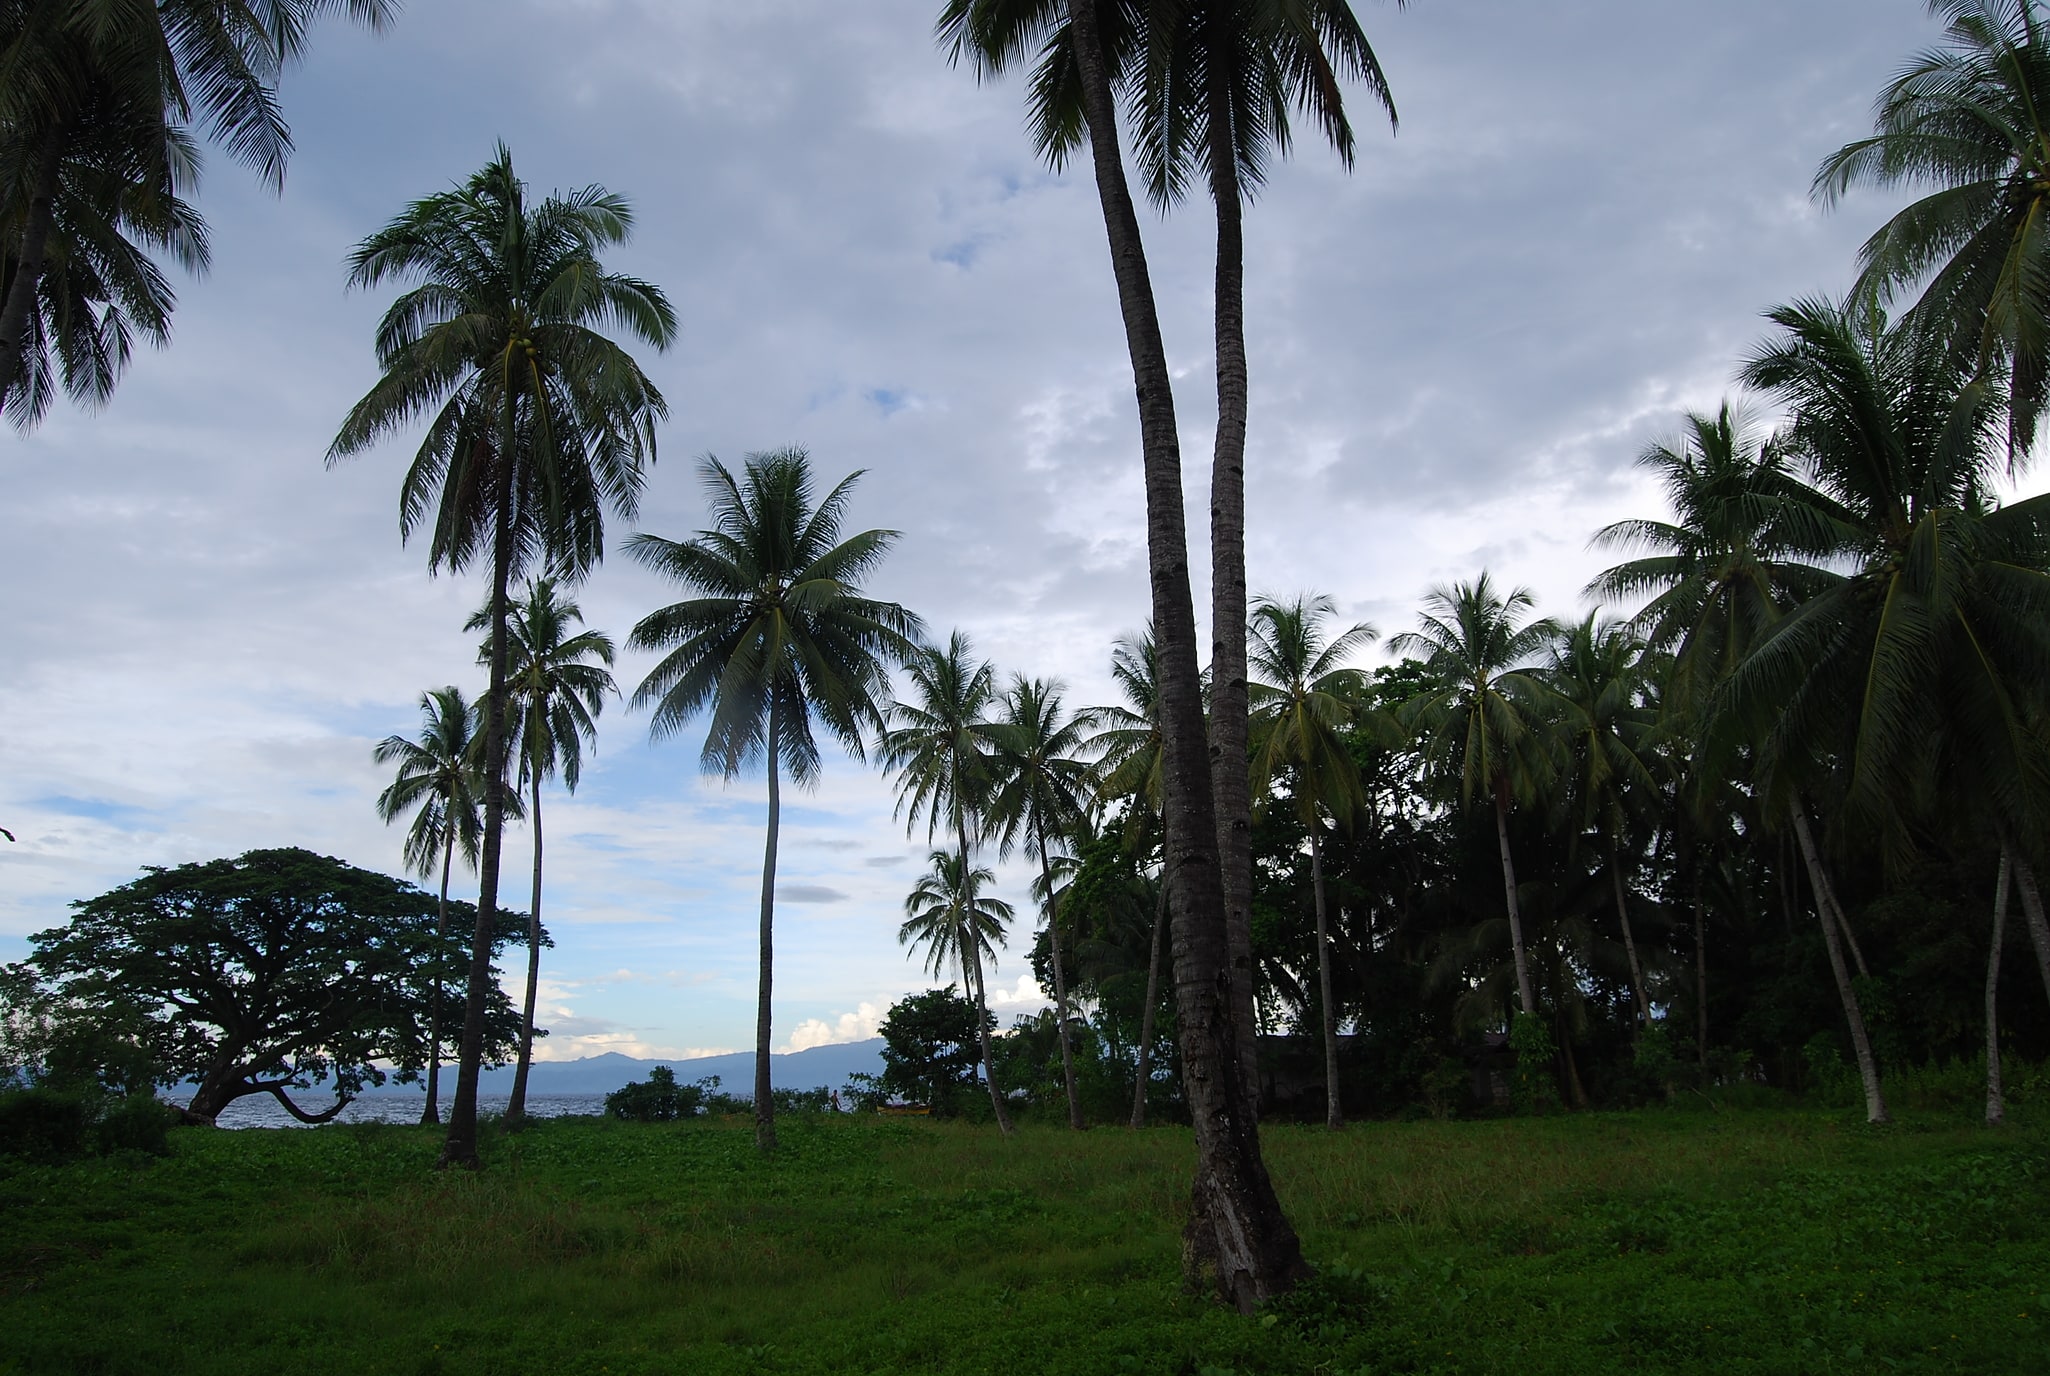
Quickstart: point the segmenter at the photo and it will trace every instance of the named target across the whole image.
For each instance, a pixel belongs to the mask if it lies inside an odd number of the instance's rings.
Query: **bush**
[[[33,1086],[0,1094],[0,1153],[45,1162],[68,1160],[87,1155],[96,1106],[93,1097],[80,1093]]]
[[[14,1156],[42,1162],[57,1162],[123,1151],[139,1151],[154,1155],[168,1155],[168,1132],[174,1112],[150,1094],[107,1095],[90,1090],[72,1090],[41,1086],[0,1093],[0,1156]]]
[[[679,1085],[670,1066],[655,1066],[646,1082],[632,1082],[606,1096],[604,1110],[606,1116],[630,1121],[649,1122],[666,1122],[698,1116],[708,1105],[726,1097],[715,1093],[720,1081],[719,1076],[711,1076],[687,1085]]]
[[[103,1155],[121,1151],[136,1151],[159,1156],[169,1154],[168,1131],[175,1119],[175,1111],[150,1094],[132,1093],[107,1100],[94,1128],[94,1139],[98,1152]]]
[[[1519,1011],[1512,1020],[1509,1043],[1517,1058],[1512,1084],[1512,1096],[1517,1112],[1527,1114],[1540,1111],[1554,1098],[1555,1048],[1547,1026],[1537,1014]]]

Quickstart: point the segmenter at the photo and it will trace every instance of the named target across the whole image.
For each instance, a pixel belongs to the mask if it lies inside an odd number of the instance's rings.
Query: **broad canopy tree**
[[[53,993],[74,1006],[98,1009],[146,1050],[161,1081],[195,1083],[188,1111],[209,1121],[238,1098],[267,1092],[302,1122],[329,1121],[366,1086],[417,1079],[428,1057],[431,992],[467,959],[460,944],[436,940],[436,898],[403,882],[300,849],[253,850],[237,858],[146,869],[142,877],[96,898],[78,901],[70,924],[33,935],[30,964]],[[517,1015],[494,981],[486,1020],[485,1059],[502,1063],[518,1035]],[[337,1096],[332,1107],[308,1112],[291,1095],[317,1086]]]

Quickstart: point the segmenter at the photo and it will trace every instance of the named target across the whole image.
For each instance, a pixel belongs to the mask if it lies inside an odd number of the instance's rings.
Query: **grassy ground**
[[[1950,1115],[1872,1132],[1841,1112],[1724,1109],[1468,1123],[1363,1124],[1340,1135],[1289,1126],[1265,1131],[1276,1182],[1323,1274],[1280,1309],[1246,1321],[1179,1292],[1176,1241],[1193,1147],[1186,1132],[1026,1128],[1008,1142],[987,1128],[870,1119],[786,1122],[779,1156],[758,1160],[745,1123],[648,1126],[560,1120],[490,1143],[482,1176],[435,1174],[435,1135],[397,1126],[174,1134],[175,1155],[47,1168],[0,1163],[0,1373],[449,1373],[1001,1372],[1207,1373],[2050,1372],[2050,1131],[2029,1122],[1990,1132]]]

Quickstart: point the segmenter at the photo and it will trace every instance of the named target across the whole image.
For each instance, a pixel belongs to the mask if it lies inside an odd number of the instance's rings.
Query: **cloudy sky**
[[[410,200],[464,178],[504,139],[537,192],[597,182],[632,199],[639,232],[610,262],[662,285],[683,321],[677,346],[644,361],[673,406],[639,526],[680,539],[703,523],[695,459],[801,443],[825,478],[865,468],[853,520],[904,532],[875,589],[970,635],[1001,670],[1064,677],[1076,703],[1105,699],[1110,641],[1146,617],[1136,417],[1093,186],[1034,164],[1016,81],[981,86],[934,48],[934,1],[416,0],[383,38],[329,25],[283,91],[298,147],[282,199],[218,156],[198,197],[216,235],[212,276],[183,282],[173,347],[141,357],[104,413],[58,408],[34,437],[0,439],[0,827],[0,960],[138,868],[296,844],[395,873],[401,836],[375,820],[375,740],[417,730],[421,689],[480,680],[462,621],[482,596],[476,577],[432,577],[395,527],[405,443],[328,470],[321,458],[345,410],[373,381],[372,327],[390,294],[344,291],[346,252]],[[1579,611],[1595,527],[1659,507],[1631,460],[1689,409],[1715,407],[1770,304],[1848,285],[1855,246],[1892,207],[1869,194],[1823,214],[1806,195],[1817,161],[1867,128],[1872,95],[1934,30],[1919,0],[1725,0],[1710,7],[1629,0],[1419,0],[1407,8],[1357,2],[1396,92],[1402,125],[1392,137],[1355,92],[1362,147],[1353,173],[1305,142],[1248,217],[1250,564],[1254,590],[1329,592],[1347,616],[1402,630],[1427,586],[1487,569],[1562,613]],[[693,738],[650,744],[646,719],[611,703],[579,794],[549,801],[545,1056],[728,1050],[751,1042],[762,784],[700,779]],[[868,1034],[894,997],[926,983],[893,936],[927,846],[894,819],[887,780],[836,758],[817,792],[785,807],[775,1041],[789,1049]],[[1198,514],[1210,442],[1209,231],[1201,203],[1146,224]],[[616,557],[580,593],[590,623],[619,637],[673,591]],[[1038,1001],[1016,956],[996,973],[1009,1009]],[[518,901],[527,839],[515,831],[506,854]],[[624,655],[618,679],[630,692],[649,661]]]

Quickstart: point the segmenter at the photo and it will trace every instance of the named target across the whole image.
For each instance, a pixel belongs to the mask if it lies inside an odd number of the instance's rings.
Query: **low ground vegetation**
[[[867,1372],[1292,1373],[2042,1371],[2050,1357],[2050,1098],[2024,1090],[2008,1128],[1976,1126],[1970,1075],[1937,1073],[1899,1082],[1903,1123],[1868,1129],[1853,1110],[1797,1106],[1757,1089],[1655,1110],[1488,1121],[1371,1123],[1342,1134],[1278,1125],[1264,1134],[1279,1189],[1321,1273],[1251,1321],[1183,1291],[1177,1254],[1192,1144],[1184,1128],[1066,1133],[1053,1112],[1009,1138],[974,1124],[794,1112],[774,1156],[758,1154],[745,1115],[648,1124],[594,1118],[545,1120],[483,1142],[488,1171],[432,1173],[436,1132],[382,1124],[295,1131],[175,1131],[167,1159],[122,1152],[60,1166],[0,1159],[0,1373],[52,1373],[589,1373]]]

